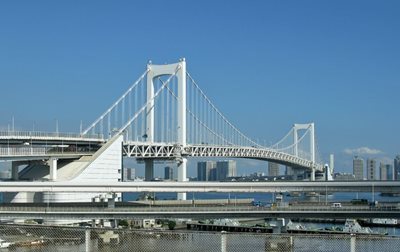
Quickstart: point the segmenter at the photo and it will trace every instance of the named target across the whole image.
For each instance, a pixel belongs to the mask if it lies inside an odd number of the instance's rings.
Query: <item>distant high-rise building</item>
[[[286,166],[285,171],[285,175],[290,175],[288,176],[294,175],[294,173],[292,167],[288,166]]]
[[[279,176],[279,164],[271,162],[268,162],[268,176]]]
[[[197,163],[197,180],[200,181],[209,181],[216,180],[216,163],[215,161],[202,161]],[[215,175],[213,176],[212,177],[213,172]]]
[[[216,165],[217,174],[216,179],[217,180],[223,180],[229,177],[237,176],[236,175],[236,161],[232,160],[227,160],[223,161],[218,161]]]
[[[330,171],[332,174],[333,176],[334,170],[334,154],[330,154],[330,161],[329,165]]]
[[[394,160],[394,180],[400,180],[400,155],[397,155]]]
[[[380,176],[380,180],[388,180],[387,171],[386,165],[385,164],[381,162],[379,168],[380,166],[379,170]]]
[[[355,156],[353,160],[353,173],[355,177],[355,180],[363,180],[364,178],[364,161],[363,159],[358,157],[359,156]]]
[[[367,159],[367,180],[376,180],[376,160],[374,159]]]
[[[168,166],[164,168],[164,179],[167,180],[172,180],[173,178],[173,168]]]
[[[134,180],[135,176],[135,168],[123,168],[123,181],[130,181]]]
[[[386,164],[387,176],[387,180],[394,180],[394,167],[390,164]]]
[[[215,164],[215,167],[214,167],[210,170],[209,179],[207,180],[212,181],[217,181],[218,179],[218,175],[216,166],[216,162]]]
[[[380,180],[394,180],[394,170],[392,165],[390,164],[385,164],[381,162],[380,165]]]
[[[131,172],[128,177],[129,180],[134,180],[136,176],[136,169],[135,168],[131,168],[130,170]]]

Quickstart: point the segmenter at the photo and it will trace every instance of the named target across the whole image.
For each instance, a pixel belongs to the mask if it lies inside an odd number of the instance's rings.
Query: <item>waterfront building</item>
[[[374,159],[367,159],[367,180],[374,180],[378,179],[376,177],[376,160]]]
[[[217,172],[216,180],[220,181],[223,180],[224,180],[229,177],[233,177],[236,176],[236,161],[234,160],[226,160],[222,161],[218,161],[216,165],[216,174]]]
[[[397,155],[394,160],[394,180],[400,180],[400,155]]]
[[[335,181],[350,181],[355,180],[355,175],[350,173],[335,173],[334,178]]]
[[[279,164],[271,162],[268,162],[268,176],[278,176],[279,174]]]
[[[201,161],[197,163],[197,177],[198,181],[211,181],[216,180],[216,162],[214,161]]]
[[[167,180],[173,180],[173,168],[169,166],[168,166],[164,168],[164,179]]]
[[[353,173],[355,177],[355,180],[363,180],[364,178],[364,160],[361,158],[357,156],[355,156],[353,160]]]

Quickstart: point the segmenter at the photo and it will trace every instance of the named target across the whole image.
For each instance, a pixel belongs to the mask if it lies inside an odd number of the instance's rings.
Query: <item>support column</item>
[[[86,229],[85,232],[85,252],[90,252],[91,250],[90,241],[91,231],[90,229]]]
[[[221,252],[227,252],[227,236],[226,231],[221,231]]]
[[[11,175],[12,180],[18,180],[19,178],[19,167],[20,163],[15,161],[13,161],[12,164],[12,177]]]
[[[146,159],[145,162],[145,181],[151,181],[154,177],[154,160],[152,159]]]
[[[49,163],[50,174],[49,179],[52,181],[56,181],[57,179],[57,159],[55,158],[51,158],[50,160],[49,158],[48,165]]]
[[[310,179],[311,181],[315,181],[315,168],[313,164],[313,167],[311,169],[311,174]]]
[[[356,236],[355,234],[351,234],[350,243],[350,250],[351,252],[355,252],[356,250]]]
[[[177,171],[178,175],[177,173],[178,182],[183,182],[187,181],[187,177],[186,173],[187,169],[187,158],[182,158],[182,161],[179,163],[178,164]],[[177,195],[177,199],[180,200],[186,200],[187,196],[186,193],[178,193]]]

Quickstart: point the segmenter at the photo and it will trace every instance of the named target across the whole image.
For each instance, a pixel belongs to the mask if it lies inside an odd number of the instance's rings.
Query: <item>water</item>
[[[344,223],[337,223],[333,224],[329,223],[322,223],[304,222],[292,222],[295,223],[299,223],[305,227],[306,229],[313,230],[323,229],[327,228],[331,228],[332,226],[339,227],[343,229],[344,227]],[[390,236],[400,236],[400,228],[394,227],[370,227],[373,232],[379,234],[387,234]]]

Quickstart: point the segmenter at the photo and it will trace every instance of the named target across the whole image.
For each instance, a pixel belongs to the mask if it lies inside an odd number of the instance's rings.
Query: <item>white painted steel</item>
[[[303,159],[290,154],[276,151],[272,149],[261,149],[253,147],[227,146],[188,145],[184,148],[178,145],[174,145],[165,143],[154,143],[152,144],[140,142],[125,142],[123,150],[125,155],[129,157],[144,158],[159,158],[170,159],[179,158],[183,156],[198,157],[221,157],[244,158],[248,158],[274,161],[279,163],[290,164],[294,166],[302,167],[310,169],[315,166],[316,169],[322,171],[323,167],[321,164],[314,164],[309,160]]]

